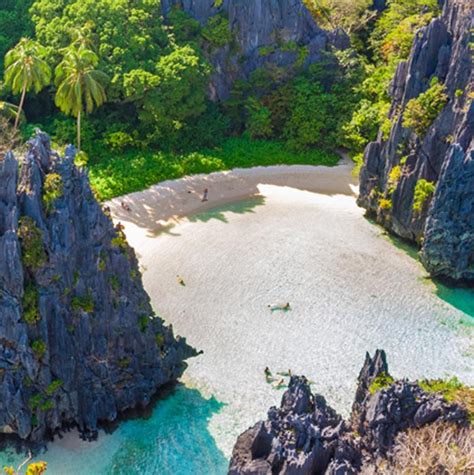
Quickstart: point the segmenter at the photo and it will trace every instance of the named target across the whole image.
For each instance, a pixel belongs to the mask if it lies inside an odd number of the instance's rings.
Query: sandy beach
[[[462,314],[437,298],[422,266],[389,241],[382,229],[368,222],[355,202],[357,187],[350,162],[343,161],[337,167],[283,166],[233,171],[195,176],[159,184],[145,191],[114,200],[110,204],[114,220],[124,223],[127,238],[136,251],[142,266],[145,287],[157,312],[194,346],[205,353],[191,361],[183,379],[189,387],[197,387],[205,396],[214,396],[226,406],[210,420],[210,431],[225,455],[229,456],[235,436],[265,414],[268,407],[279,402],[282,393],[264,382],[263,370],[267,365],[275,372],[291,371],[305,374],[315,381],[315,386],[340,412],[347,413],[353,396],[355,382],[366,351],[385,348],[395,374],[411,377],[458,375],[462,379],[472,381],[472,362],[463,354],[469,340],[444,323],[456,322]],[[291,302],[292,310],[286,313],[269,312],[268,304]],[[204,188],[209,189],[209,202],[201,203]],[[185,287],[176,282],[178,275],[184,279]],[[121,207],[122,200],[131,208],[129,212]]]
[[[208,175],[196,175],[176,180],[165,181],[145,190],[114,199],[106,204],[111,208],[113,219],[126,225],[128,240],[132,246],[138,247],[143,239],[172,228],[181,218],[218,207],[223,204],[236,202],[249,198],[261,196],[259,185],[273,185],[329,195],[355,196],[357,192],[357,179],[352,172],[353,164],[346,156],[337,167],[318,167],[302,165],[284,166],[258,167],[213,173]],[[202,202],[203,193],[206,187],[209,191],[208,202]],[[123,208],[122,202],[129,206],[130,212]]]

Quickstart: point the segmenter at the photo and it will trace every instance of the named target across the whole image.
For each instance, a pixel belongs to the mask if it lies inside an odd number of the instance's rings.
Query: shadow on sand
[[[250,213],[254,213],[254,209],[265,204],[265,198],[262,196],[257,196],[252,198],[245,200],[220,206],[211,210],[202,212],[189,216],[188,219],[191,222],[208,222],[212,220],[218,220],[225,223],[229,223],[225,213],[245,214]]]
[[[133,224],[148,231],[150,238],[163,232],[174,235],[172,229],[179,219],[186,216],[203,216],[208,213],[211,219],[224,219],[223,213],[227,211],[233,212],[237,203],[255,200],[256,205],[263,204],[258,185],[270,185],[294,188],[303,191],[325,194],[329,196],[340,195],[354,196],[357,181],[351,173],[352,166],[346,161],[340,166],[329,169],[330,173],[323,174],[320,169],[326,167],[297,166],[273,167],[258,169],[239,169],[232,172],[222,172],[186,177],[178,180],[163,182],[146,190],[115,199],[108,203],[115,220]],[[205,187],[209,190],[209,201],[201,202]],[[121,207],[122,202],[129,206],[130,212]],[[242,212],[247,212],[244,205]]]

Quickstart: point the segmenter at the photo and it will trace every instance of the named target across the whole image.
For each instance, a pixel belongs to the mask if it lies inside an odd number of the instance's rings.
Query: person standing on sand
[[[207,202],[208,200],[208,188],[205,188],[204,191],[203,196],[201,201],[203,202]]]
[[[266,382],[269,383],[273,382],[273,379],[271,371],[268,366],[267,366],[264,371]]]

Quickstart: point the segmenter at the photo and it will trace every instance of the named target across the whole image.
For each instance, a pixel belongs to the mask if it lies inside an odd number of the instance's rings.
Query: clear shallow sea
[[[49,462],[49,475],[158,474],[224,474],[235,437],[264,415],[269,406],[279,402],[282,392],[265,383],[262,370],[268,365],[275,372],[289,370],[305,374],[315,382],[314,389],[326,396],[330,404],[343,413],[348,414],[355,387],[355,381],[366,351],[386,348],[392,375],[412,378],[457,376],[468,384],[473,384],[474,340],[474,291],[464,289],[454,290],[430,282],[419,263],[403,249],[394,245],[378,228],[365,220],[351,197],[327,196],[277,186],[263,186],[260,198],[226,206],[193,217],[150,239],[137,250],[144,269],[144,282],[158,312],[204,354],[190,361],[182,385],[156,405],[149,418],[124,421],[112,435],[101,434],[96,443],[79,442],[70,434],[50,447],[47,453],[38,457]],[[293,310],[285,314],[269,312],[266,304],[289,300]],[[17,463],[21,457],[3,453],[0,463]],[[186,280],[186,287],[177,286],[176,277],[179,273]]]

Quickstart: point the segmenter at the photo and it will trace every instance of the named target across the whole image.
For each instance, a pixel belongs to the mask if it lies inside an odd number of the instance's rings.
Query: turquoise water
[[[469,326],[474,326],[474,288],[460,288],[450,287],[434,280],[435,291],[436,295],[442,300],[454,308],[460,311],[464,314],[460,319],[460,323]],[[419,258],[418,251],[415,246],[407,242],[402,239],[383,231],[383,234],[387,236],[390,241],[398,248],[402,250],[413,259],[419,262]],[[432,281],[427,278],[428,283]]]
[[[36,458],[48,462],[48,475],[102,475],[106,474],[125,475],[162,474],[162,475],[225,474],[228,463],[222,452],[218,449],[213,438],[208,430],[208,420],[221,409],[222,405],[215,398],[205,399],[199,391],[180,385],[164,399],[159,401],[148,418],[124,421],[113,434],[109,435],[101,433],[98,442],[92,444],[80,442],[80,450],[73,450],[60,443],[51,445],[49,450]],[[23,459],[16,454],[4,453],[0,458],[0,464],[17,466]]]
[[[474,289],[465,289],[461,288],[459,289],[447,287],[441,284],[437,284],[437,294],[441,299],[461,311],[467,316],[463,321],[467,324],[474,325]]]

